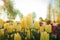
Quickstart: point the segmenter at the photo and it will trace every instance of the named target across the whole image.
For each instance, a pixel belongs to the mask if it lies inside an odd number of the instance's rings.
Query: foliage
[[[7,15],[9,19],[11,19],[9,18],[15,19],[15,18],[17,14],[17,10],[15,8],[14,10],[13,3],[11,0],[1,0],[4,2],[5,10],[7,10]]]

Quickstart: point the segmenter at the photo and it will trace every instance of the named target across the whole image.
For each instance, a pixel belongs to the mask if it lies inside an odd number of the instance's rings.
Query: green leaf
[[[13,1],[9,0],[1,0],[4,2],[5,10],[7,10],[7,15],[9,19],[15,19],[16,15],[18,14],[16,9],[14,9],[13,5]]]

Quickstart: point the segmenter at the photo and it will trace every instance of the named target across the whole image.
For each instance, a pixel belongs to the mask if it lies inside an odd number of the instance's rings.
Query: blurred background
[[[19,10],[21,14],[22,13],[25,17],[27,14],[29,14],[29,13],[36,13],[36,20],[38,20],[39,17],[42,17],[44,20],[47,16],[51,15],[51,17],[53,21],[53,18],[54,18],[53,15],[55,15],[55,14],[53,14],[53,12],[51,12],[51,10],[53,10],[54,9],[56,11],[58,7],[55,6],[57,5],[57,1],[56,0],[10,0],[12,2],[12,5],[13,5],[14,9],[16,9]],[[0,0],[0,14],[1,15],[0,18],[5,19],[5,20],[8,20],[8,18],[7,18],[7,14],[6,14],[7,13],[6,10],[4,11],[5,8],[4,8],[5,5],[4,5],[4,2],[3,2],[4,0]],[[19,16],[17,15],[15,19],[16,21],[19,21]],[[8,1],[8,0],[5,0],[5,1]],[[50,12],[48,10],[50,10]],[[49,14],[49,13],[51,13]]]
[[[37,16],[37,20],[39,17],[43,17],[45,20],[46,15],[48,2],[51,0],[21,0],[17,1],[15,0],[16,5],[15,5],[20,11],[21,9],[21,11],[24,15],[25,17],[28,13],[32,13],[35,12]]]

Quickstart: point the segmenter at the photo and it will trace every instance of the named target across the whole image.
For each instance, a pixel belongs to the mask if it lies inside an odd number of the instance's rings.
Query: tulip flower
[[[45,30],[43,37],[44,35],[44,40],[49,40],[49,35]]]
[[[8,29],[9,25],[9,23],[5,23],[4,25],[4,29]]]
[[[39,27],[39,22],[38,21],[34,21],[34,28],[38,29],[40,26]]]
[[[0,31],[0,35],[4,35],[4,32],[1,28]]]
[[[52,32],[52,28],[51,25],[46,25],[45,27],[45,31],[51,33]]]
[[[12,25],[11,27],[10,25],[7,29],[8,32],[11,33],[12,33],[13,29]]]
[[[14,40],[21,40],[21,35],[20,37],[19,33],[15,33],[17,34],[14,34]]]
[[[22,28],[20,24],[18,24],[16,29],[17,31],[21,31],[21,27]]]

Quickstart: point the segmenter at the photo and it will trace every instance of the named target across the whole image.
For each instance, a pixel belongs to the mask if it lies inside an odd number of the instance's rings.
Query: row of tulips
[[[20,21],[19,22],[15,22],[11,20],[9,21],[4,21],[0,19],[0,38],[1,36],[0,40],[55,40],[55,35],[52,34],[52,26],[50,24],[48,25],[44,22],[42,26],[39,22],[41,22],[41,20],[37,21],[33,19],[31,14],[29,14],[25,17],[20,18]],[[41,26],[40,27],[40,25],[41,25]],[[2,29],[3,29],[3,30],[2,31]]]
[[[23,22],[21,21],[22,23],[17,23],[17,22],[8,22],[8,23],[4,23],[4,26],[2,26],[2,28],[0,29],[0,35],[3,35],[1,36],[2,38],[1,40],[50,40],[50,36],[52,31],[52,28],[51,25],[46,25],[46,24],[44,24],[41,26],[40,26],[38,21],[34,21],[34,23],[33,23],[34,27],[30,27],[31,25],[26,26],[25,28]],[[3,28],[3,31],[2,31]],[[2,36],[3,36],[3,37]],[[52,37],[53,38],[53,37]]]

